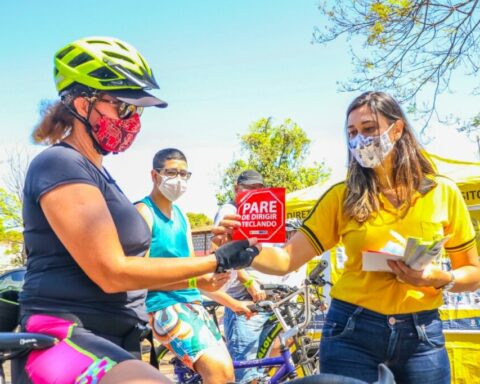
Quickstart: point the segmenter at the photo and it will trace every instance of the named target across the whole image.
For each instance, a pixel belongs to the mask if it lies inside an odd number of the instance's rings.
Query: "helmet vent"
[[[60,60],[61,59],[70,52],[74,49],[74,46],[69,46],[57,54],[56,58]]]
[[[71,67],[76,67],[80,65],[93,59],[90,55],[84,52],[83,52],[71,60],[68,64]]]
[[[102,44],[111,45],[110,42],[101,40],[88,40],[87,42],[90,44]]]
[[[129,50],[124,46],[124,45],[117,41],[114,42],[123,49],[127,51]]]
[[[116,86],[114,87],[126,86],[130,84],[125,80],[109,80],[107,81],[100,81],[103,86]]]
[[[114,52],[108,51],[103,51],[104,54],[110,57],[111,57],[122,60],[126,61],[132,64],[135,64],[133,60],[128,57],[124,56],[125,55],[118,54]]]
[[[115,79],[119,77],[113,72],[109,69],[104,67],[101,67],[89,73],[90,76],[100,79]]]
[[[139,58],[143,65],[142,72],[143,70],[143,68],[148,68],[148,66],[140,55],[138,55]]]

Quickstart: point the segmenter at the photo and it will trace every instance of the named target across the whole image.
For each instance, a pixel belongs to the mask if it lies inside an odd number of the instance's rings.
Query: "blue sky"
[[[42,148],[32,146],[29,137],[33,126],[38,119],[39,102],[43,99],[56,99],[52,73],[52,59],[55,52],[72,40],[88,36],[113,36],[131,43],[144,55],[153,69],[161,88],[156,94],[170,103],[168,109],[147,109],[142,117],[142,131],[133,147],[124,154],[106,157],[105,165],[132,200],[140,199],[151,190],[149,171],[152,157],[157,150],[167,147],[177,147],[186,153],[193,174],[188,191],[180,201],[185,210],[213,215],[216,209],[215,194],[222,169],[240,155],[238,136],[244,133],[251,123],[262,117],[272,116],[277,123],[289,117],[299,124],[313,141],[308,161],[323,160],[332,168],[337,179],[343,175],[346,153],[343,133],[344,111],[356,94],[338,93],[337,81],[345,80],[353,71],[347,45],[341,41],[325,46],[311,43],[313,27],[322,23],[316,1],[259,0],[177,1],[149,0],[138,2],[119,0],[49,1],[17,0],[2,3],[0,82],[2,89],[0,104],[3,118],[0,127],[0,161],[4,160],[12,147],[26,146],[33,154]],[[476,145],[450,129],[431,124],[436,137],[427,148],[444,156],[475,160]],[[458,84],[451,89],[456,92],[439,100],[444,111],[466,116],[473,115],[478,104],[464,89],[469,80],[459,76]],[[0,172],[6,173],[5,165],[0,163]]]

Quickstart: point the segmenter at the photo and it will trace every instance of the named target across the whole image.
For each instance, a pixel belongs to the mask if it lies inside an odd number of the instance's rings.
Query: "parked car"
[[[18,299],[18,295],[23,285],[26,268],[22,267],[20,268],[12,269],[0,275],[0,332],[10,332],[17,328],[19,311]]]
[[[21,290],[24,282],[24,278],[26,271],[26,267],[21,267],[9,270],[0,275],[0,291],[11,290]]]

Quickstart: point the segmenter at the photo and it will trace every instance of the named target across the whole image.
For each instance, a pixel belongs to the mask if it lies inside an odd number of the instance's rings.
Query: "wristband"
[[[191,289],[196,289],[197,287],[197,278],[195,277],[193,278],[188,279],[188,288]]]
[[[455,276],[453,272],[454,271],[449,271],[450,275],[450,281],[444,285],[438,288],[444,291],[450,291],[453,287],[455,284]]]
[[[249,288],[253,285],[254,281],[254,279],[253,278],[249,278],[246,282],[243,283],[243,286],[248,289]]]

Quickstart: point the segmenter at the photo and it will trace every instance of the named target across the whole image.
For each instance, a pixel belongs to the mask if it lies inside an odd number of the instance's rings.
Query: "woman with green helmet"
[[[151,240],[148,226],[102,164],[103,157],[109,153],[119,153],[129,148],[140,130],[140,115],[145,106],[167,107],[166,103],[146,91],[159,87],[147,62],[134,47],[118,39],[103,37],[92,37],[75,41],[56,53],[54,75],[60,100],[47,108],[33,134],[34,141],[50,145],[31,162],[25,181],[23,210],[25,247],[28,256],[25,283],[20,299],[22,330],[29,332],[45,333],[57,337],[58,343],[50,349],[32,352],[17,364],[14,383],[150,383],[169,382],[156,369],[134,358],[140,355],[140,341],[147,319],[144,303],[147,289],[154,290],[159,287],[211,272],[248,266],[259,251],[246,241],[237,242],[206,257],[178,259],[145,258]]]

